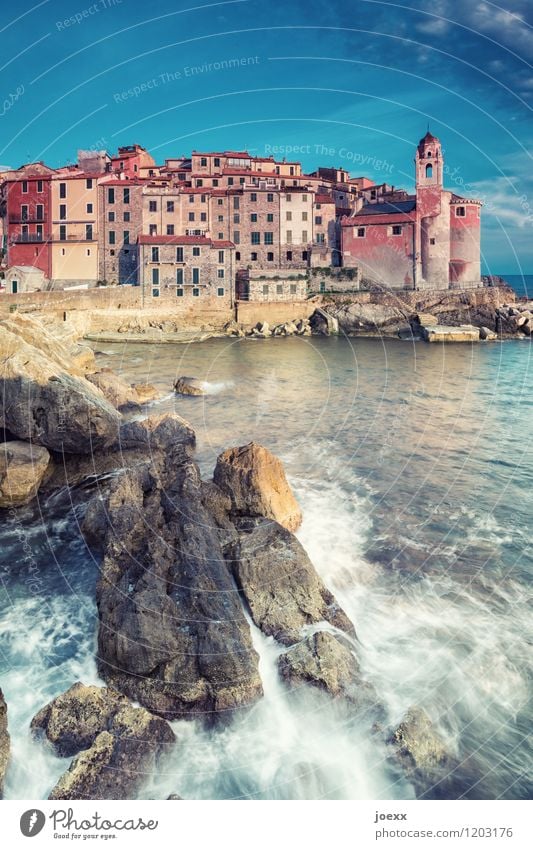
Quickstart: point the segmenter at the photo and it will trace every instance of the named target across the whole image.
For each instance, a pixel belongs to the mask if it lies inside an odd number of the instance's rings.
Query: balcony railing
[[[9,214],[9,223],[44,223],[45,219],[44,212],[43,215],[38,215],[35,213],[28,213],[27,215],[17,214]]]
[[[11,239],[13,243],[41,243],[49,239],[42,234],[18,233],[11,235]]]

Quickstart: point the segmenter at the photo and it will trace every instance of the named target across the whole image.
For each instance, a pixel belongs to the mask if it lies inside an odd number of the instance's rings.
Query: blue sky
[[[321,165],[346,167],[353,173],[412,189],[414,147],[429,125],[444,145],[449,189],[483,198],[483,269],[492,273],[533,273],[533,3],[529,0],[431,0],[353,0],[261,2],[252,0],[210,3],[200,0],[157,0],[153,3],[120,0],[22,0],[3,14],[1,74],[3,94],[0,164],[15,167],[28,160],[43,159],[52,166],[75,160],[77,148],[105,147],[112,152],[119,144],[142,143],[160,160],[196,149],[247,149],[259,155],[286,151],[288,159],[300,159],[307,171]]]

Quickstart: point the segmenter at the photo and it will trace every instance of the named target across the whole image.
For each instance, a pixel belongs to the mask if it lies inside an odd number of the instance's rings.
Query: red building
[[[343,266],[357,268],[361,278],[369,282],[396,288],[425,289],[472,288],[481,286],[480,263],[480,201],[461,197],[443,188],[443,161],[441,142],[428,132],[418,145],[415,158],[416,172],[416,193],[412,195],[396,191],[385,192],[372,201],[364,203],[357,213],[341,220],[341,247]]]
[[[8,173],[2,183],[0,199],[1,213],[3,218],[7,266],[32,266],[42,270],[48,280],[51,276],[51,231],[52,227],[51,198],[51,178],[57,172],[40,162],[24,165],[17,170]]]

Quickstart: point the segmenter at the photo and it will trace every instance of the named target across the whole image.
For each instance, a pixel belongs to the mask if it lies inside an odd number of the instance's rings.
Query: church
[[[355,213],[341,219],[341,250],[343,266],[357,269],[359,278],[364,283],[393,288],[423,290],[471,289],[481,287],[480,258],[480,219],[481,201],[462,197],[443,187],[444,160],[440,141],[428,131],[418,144],[415,157],[416,177],[416,191],[413,195],[393,189],[365,202]]]

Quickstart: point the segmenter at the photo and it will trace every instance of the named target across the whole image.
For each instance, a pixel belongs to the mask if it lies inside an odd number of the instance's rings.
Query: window
[[[258,256],[257,252],[252,252],[251,255],[251,261],[257,261],[258,257]]]
[[[224,252],[223,250],[219,250],[218,253],[218,263],[224,263]]]
[[[307,221],[308,219],[308,213],[305,211],[303,211],[302,214],[302,221]]]
[[[93,187],[93,180],[91,179],[86,179],[86,189],[91,190]]]
[[[304,250],[306,251],[302,251],[302,259],[303,261],[307,261],[308,259],[308,251]]]
[[[189,197],[189,203],[194,203],[194,195],[190,194]]]
[[[237,210],[240,208],[240,198],[236,196],[233,199],[233,207],[236,211]]]
[[[302,242],[307,242],[308,240],[308,232],[305,230],[303,230],[302,233]]]
[[[219,183],[219,180],[217,179],[213,179],[212,182],[213,187],[218,187]]]
[[[66,206],[65,204],[61,204],[59,208],[59,216],[60,220],[66,220],[67,217]]]
[[[392,235],[396,236],[402,234],[402,226],[400,225],[393,225],[392,228]]]
[[[152,297],[158,297],[160,296],[160,292],[159,288],[152,288]]]
[[[432,178],[433,174],[433,168],[432,164],[427,164],[425,170],[426,178]]]
[[[305,194],[303,195],[302,196],[302,200],[303,202],[307,202],[307,195]]]
[[[114,211],[110,211],[108,214],[108,221],[110,222],[114,222],[115,220],[115,213]]]
[[[273,262],[274,260],[274,253],[272,252],[268,252],[267,255],[267,261],[269,262]]]
[[[236,244],[240,244],[240,231],[234,231],[233,234],[233,242]]]
[[[286,220],[288,221],[292,221],[292,213],[291,211],[287,211],[286,214]]]
[[[228,186],[232,186],[234,184],[234,180],[233,177],[229,177],[228,180]]]
[[[244,177],[240,177],[239,180],[239,182],[242,186],[245,182],[245,178]]]
[[[178,268],[177,270],[176,268],[176,283],[178,286],[182,286],[184,281],[184,272],[182,268]]]
[[[264,244],[269,244],[269,245],[273,244],[273,232],[269,231],[268,231],[264,233]]]
[[[277,284],[276,287],[276,294],[278,295],[282,295],[283,293],[283,285],[281,284]]]
[[[359,238],[364,238],[366,235],[366,228],[364,227],[359,227],[358,229],[357,227],[356,236]]]
[[[184,261],[184,251],[183,247],[177,247],[176,252],[176,262],[180,262],[180,263]]]
[[[21,189],[22,193],[28,193],[28,182],[27,180],[23,180],[22,183],[22,187]]]
[[[207,213],[203,212],[200,215],[200,219],[202,222],[206,222],[207,220]]]
[[[91,203],[87,203],[86,206],[86,213],[88,214],[92,214],[93,212],[93,204]]]
[[[13,294],[17,294],[18,292],[18,281],[14,279],[11,282],[11,293]]]
[[[174,225],[172,224],[170,225],[166,225],[166,235],[171,236],[175,235],[174,234]]]
[[[192,255],[195,257],[199,257],[201,252],[200,249],[200,247],[196,246],[194,246],[192,251]]]
[[[292,202],[292,196],[291,194],[287,194],[286,197],[286,201],[288,202]]]
[[[219,157],[215,157],[214,160],[214,166],[218,168],[219,166],[220,168],[221,161]]]
[[[114,204],[115,202],[115,193],[114,188],[108,188],[108,204]]]
[[[292,295],[296,295],[297,293],[297,288],[296,284],[290,284],[290,294]]]
[[[463,206],[457,206],[456,209],[456,216],[459,217],[465,217],[466,213],[465,207]]]
[[[157,212],[157,202],[158,201],[153,200],[149,201],[149,212]]]
[[[202,194],[201,197],[201,203],[206,203],[207,201],[207,196],[204,194]]]
[[[66,198],[67,194],[67,190],[66,183],[64,182],[60,182],[59,187],[59,197],[63,199]]]
[[[89,241],[93,241],[93,228],[92,224],[86,224],[85,227],[85,239]]]
[[[255,245],[260,244],[261,239],[260,236],[260,232],[258,231],[252,231],[251,234],[251,244]]]
[[[238,213],[234,213],[233,218],[233,223],[235,224],[239,224],[240,222],[240,214]]]
[[[193,297],[199,297],[200,293],[200,289],[198,288],[194,288],[193,287],[192,292]]]
[[[111,248],[109,252],[111,256],[115,256],[115,250]],[[113,269],[114,271],[114,267],[113,265]]]
[[[129,230],[125,230],[124,232],[123,230],[123,244],[128,245],[130,244],[130,234]]]
[[[196,187],[203,187],[203,180],[201,179],[197,179],[196,182]]]
[[[223,206],[223,200],[222,198],[218,198],[217,201],[217,205],[221,206],[222,204]]]
[[[293,252],[289,250],[289,251],[286,252],[286,257],[287,261],[292,261],[293,257]]]
[[[240,251],[237,251],[235,255],[235,259],[238,261],[240,261],[241,257]]]
[[[250,215],[250,221],[253,223],[257,223],[258,217],[256,213],[254,213]]]
[[[293,231],[290,230],[286,231],[286,243],[292,243],[292,232]]]
[[[263,284],[263,295],[264,295],[268,296],[269,292],[269,285],[267,284]]]
[[[29,228],[27,224],[23,224],[21,229],[23,238],[24,237],[27,237],[29,233]]]
[[[169,214],[170,213],[174,212],[174,202],[172,201],[167,201],[166,206],[166,210]]]
[[[41,224],[37,224],[39,225],[36,225],[36,234],[38,239],[41,240],[43,236],[43,227]]]
[[[217,271],[217,276],[219,279],[223,279],[225,275],[225,272],[223,268],[219,268]]]
[[[157,285],[159,284],[159,268],[152,268],[151,273],[152,280],[152,284]]]
[[[217,219],[219,223],[223,222],[224,220],[224,216],[222,215],[218,215],[218,219]]]
[[[182,297],[184,296],[184,292],[183,288],[177,288],[176,291],[176,296],[178,297]]]
[[[193,267],[192,270],[192,283],[195,284],[199,284],[200,282],[200,269],[197,267]]]
[[[251,193],[250,197],[250,201],[253,202],[257,202],[257,193]]]
[[[223,287],[218,287],[217,290],[217,296],[222,297],[224,296],[225,291]]]
[[[157,225],[153,224],[150,224],[149,227],[149,235],[157,235]]]
[[[322,217],[320,216],[315,216],[315,225],[319,225],[318,226],[322,225]]]
[[[267,223],[273,223],[274,219],[274,215],[272,213],[268,213],[266,217],[267,219]]]
[[[130,202],[130,189],[128,188],[124,188],[123,191],[123,203],[125,204],[129,204]]]
[[[115,243],[115,231],[111,230],[108,234],[108,242],[110,245],[114,245]]]
[[[200,164],[201,167],[207,167],[207,158],[205,157],[201,157]]]
[[[316,236],[316,243],[319,244],[324,244],[325,240],[325,235],[322,233],[317,233]]]
[[[28,214],[29,208],[27,204],[25,204],[21,206],[21,220],[23,221],[27,221],[28,219]]]
[[[60,225],[59,230],[59,237],[60,241],[65,241],[67,237],[66,225]]]
[[[154,262],[159,262],[159,247],[157,246],[152,246],[151,251],[151,261]]]
[[[218,233],[218,238],[219,240],[223,240],[224,236],[225,235],[221,232]]]
[[[321,293],[325,293],[326,289],[326,286],[325,281],[321,281],[319,287],[320,294]]]
[[[193,212],[189,212],[188,217],[189,222],[194,222],[195,218],[195,213]]]
[[[38,193],[42,193],[43,191],[43,182],[42,180],[38,180],[37,183],[37,191]]]
[[[436,243],[436,239],[433,237],[431,237],[430,240],[430,245],[435,245]]]
[[[267,202],[273,202],[274,200],[274,194],[272,193],[267,193]]]

